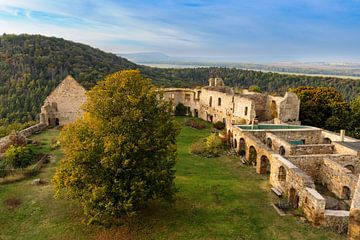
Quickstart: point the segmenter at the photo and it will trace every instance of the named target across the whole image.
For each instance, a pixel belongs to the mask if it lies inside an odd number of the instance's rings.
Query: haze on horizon
[[[85,1],[69,0],[56,1],[50,0],[0,0],[0,33],[25,33],[59,37],[87,44],[114,53],[151,52],[160,52],[177,57],[192,57],[205,58],[215,61],[264,62],[297,61],[360,62],[360,0],[343,1],[339,0],[251,0],[225,0],[221,1],[209,0],[156,0],[138,1],[130,0],[124,1],[106,0],[102,1],[90,0]]]

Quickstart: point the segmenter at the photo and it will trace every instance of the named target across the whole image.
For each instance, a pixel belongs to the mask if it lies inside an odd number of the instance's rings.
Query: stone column
[[[349,235],[349,240],[359,240],[360,238],[360,176],[353,196],[353,197],[350,210],[349,229],[348,233]]]

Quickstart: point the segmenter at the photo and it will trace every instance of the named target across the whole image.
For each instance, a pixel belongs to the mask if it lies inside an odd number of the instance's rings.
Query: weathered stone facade
[[[191,89],[183,88],[170,88],[162,89],[164,99],[169,100],[173,102],[174,107],[179,103],[183,103],[188,109],[192,116],[199,117],[205,120],[213,122],[222,121],[229,125],[236,124],[249,124],[254,121],[259,122],[267,121],[272,122],[287,122],[298,123],[300,102],[296,94],[288,92],[284,97],[278,97],[244,90],[240,93],[234,93],[233,89],[224,85],[223,81],[219,78],[209,78],[209,86]]]
[[[44,102],[44,104],[41,108],[40,118],[40,122],[49,126],[62,126],[74,122],[83,112],[81,108],[86,99],[86,90],[70,76],[67,76],[53,92],[48,96]]]

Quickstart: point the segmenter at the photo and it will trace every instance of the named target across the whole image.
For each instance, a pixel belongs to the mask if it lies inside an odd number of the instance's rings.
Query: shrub
[[[193,128],[200,129],[205,129],[206,127],[206,125],[205,124],[201,122],[191,118],[192,119],[188,119],[185,121],[185,125]]]
[[[260,93],[262,92],[262,91],[259,86],[253,85],[249,87],[249,91]]]
[[[188,111],[186,106],[181,103],[178,103],[175,109],[175,116],[186,116],[187,112]]]
[[[212,134],[206,138],[192,144],[190,148],[190,152],[194,154],[200,155],[206,157],[216,157],[220,155],[223,149],[223,144],[221,140],[217,134]]]
[[[213,126],[215,128],[219,130],[223,130],[225,127],[225,123],[221,122],[222,121],[218,121],[214,123]]]
[[[29,148],[24,146],[20,146],[12,145],[5,151],[4,165],[8,167],[9,168],[23,168],[28,166],[32,161],[34,155],[33,151]]]

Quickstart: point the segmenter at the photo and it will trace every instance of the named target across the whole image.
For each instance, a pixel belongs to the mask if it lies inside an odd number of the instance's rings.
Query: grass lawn
[[[130,223],[108,229],[98,226],[88,226],[82,223],[83,216],[78,202],[63,199],[59,200],[54,199],[51,185],[37,186],[30,185],[33,178],[51,178],[62,154],[59,150],[52,151],[49,146],[50,140],[57,137],[59,130],[49,130],[32,138],[46,144],[37,147],[36,151],[49,152],[56,156],[56,160],[49,163],[38,176],[11,183],[0,185],[0,239],[145,239],[236,239],[243,240],[257,239],[261,240],[272,239],[335,239],[339,240],[347,238],[331,231],[314,227],[309,224],[301,222],[299,218],[290,216],[280,217],[270,205],[273,197],[269,189],[268,180],[264,177],[256,174],[254,168],[240,164],[237,158],[222,157],[209,159],[192,155],[189,151],[189,146],[197,140],[210,134],[210,129],[198,130],[187,127],[183,127],[178,139],[178,162],[176,168],[176,184],[179,189],[174,206],[156,201],[151,203],[148,209],[143,212]],[[21,200],[19,207],[11,208],[4,203],[8,198],[16,198]],[[176,119],[182,123],[184,118]]]

